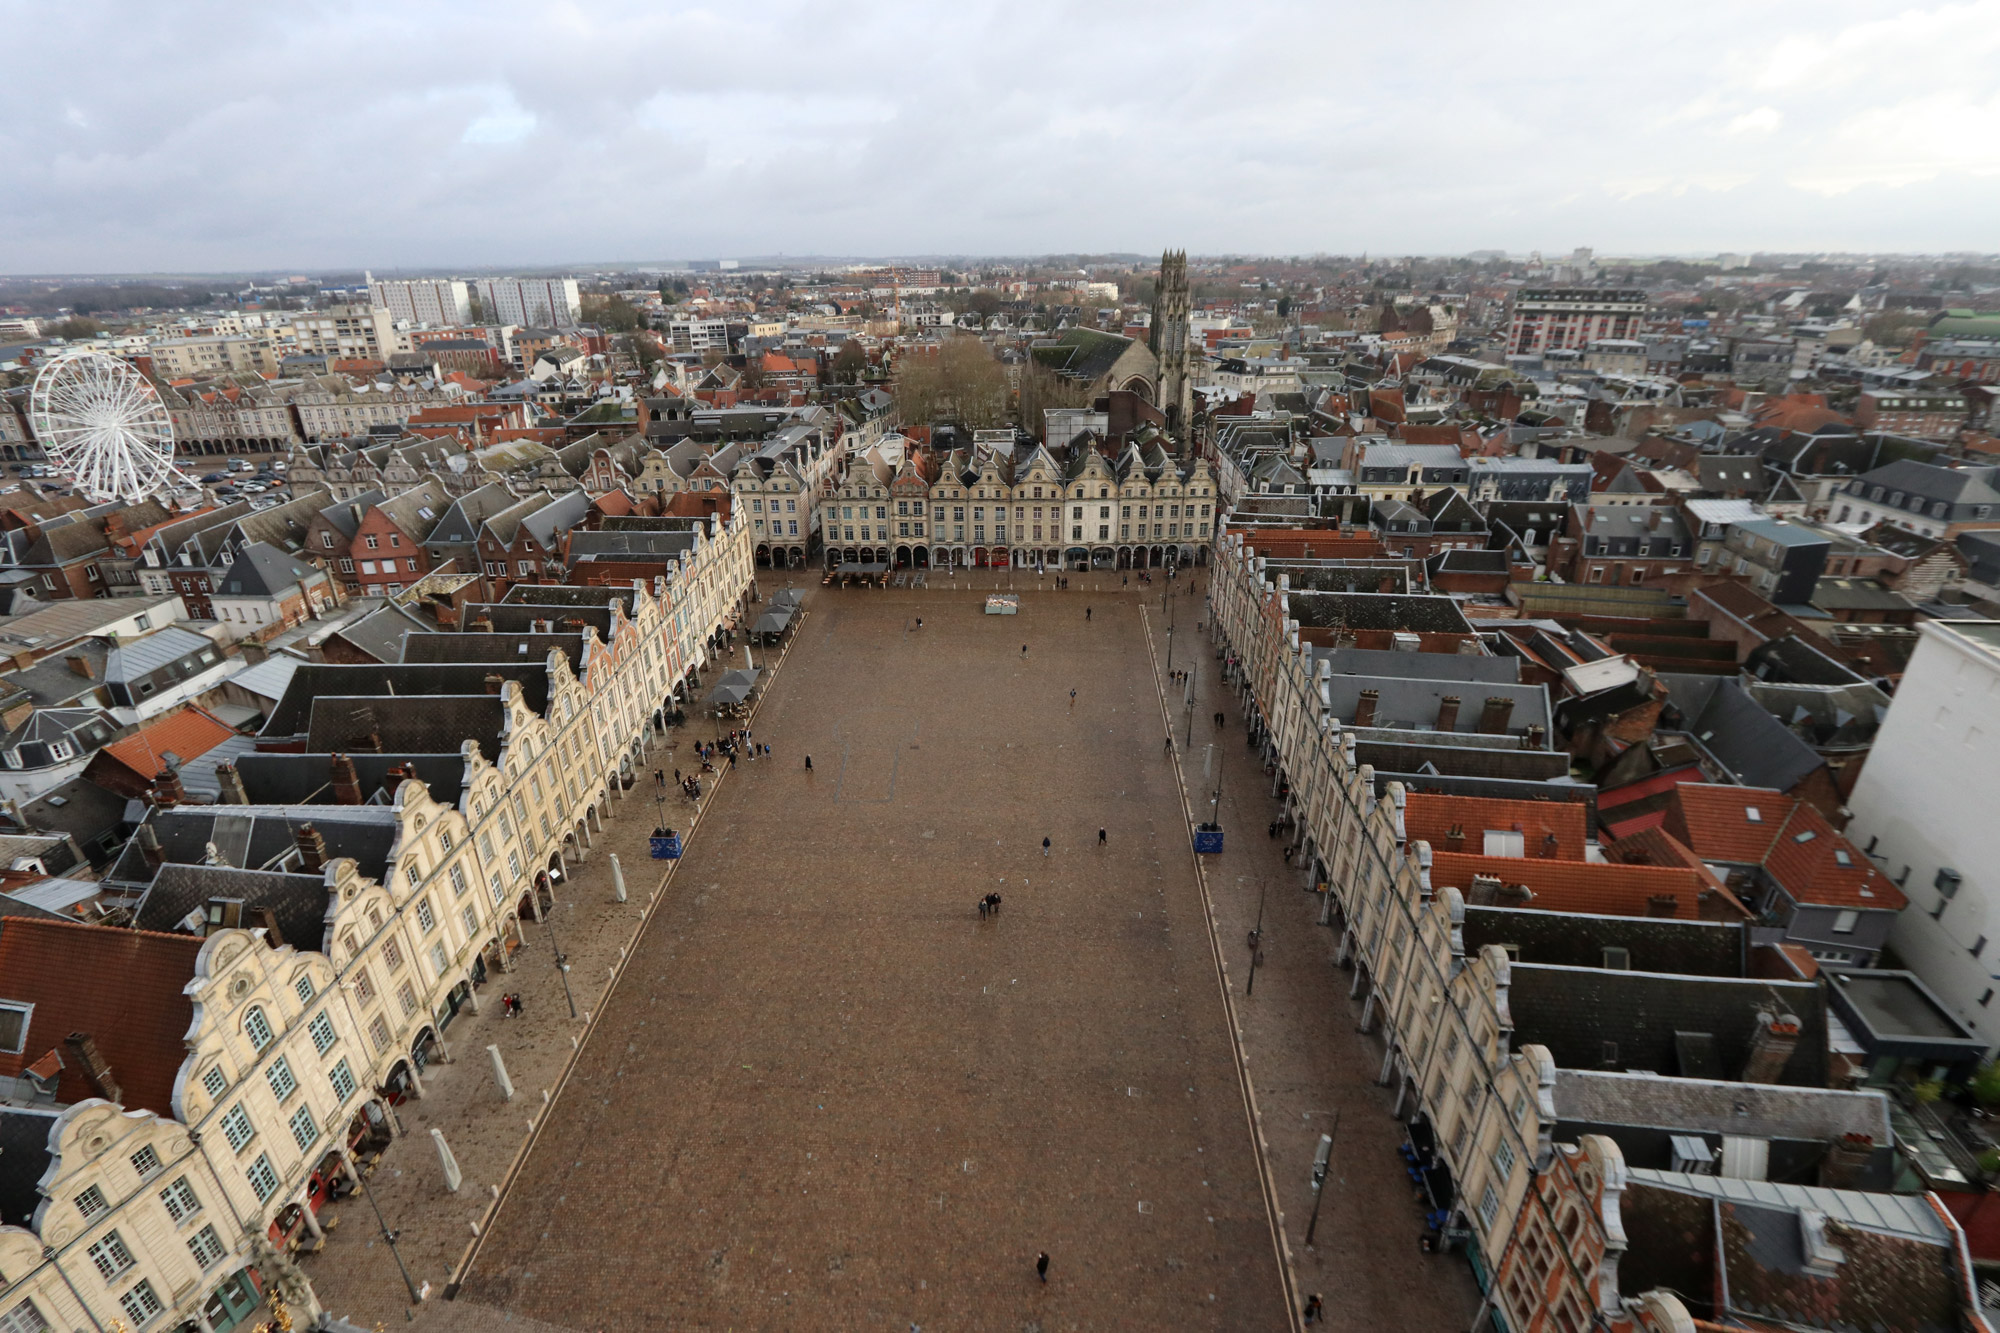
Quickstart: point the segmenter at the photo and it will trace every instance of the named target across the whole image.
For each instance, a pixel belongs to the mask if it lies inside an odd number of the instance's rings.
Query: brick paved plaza
[[[1278,1328],[1287,1325],[1283,1288],[1231,1053],[1136,596],[1024,593],[1019,617],[988,616],[967,592],[820,591],[755,726],[776,753],[725,782],[465,1281],[461,1299],[570,1327],[833,1328]],[[1004,894],[1003,911],[982,921],[974,904],[989,890]],[[1036,1283],[1031,1261],[1044,1248],[1054,1257],[1048,1287]]]

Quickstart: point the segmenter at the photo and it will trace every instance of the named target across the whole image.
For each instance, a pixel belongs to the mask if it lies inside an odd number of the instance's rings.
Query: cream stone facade
[[[8,1333],[124,1324],[132,1330],[204,1322],[204,1306],[240,1317],[260,1299],[242,1271],[251,1266],[307,1317],[319,1312],[310,1287],[270,1234],[311,1245],[320,1232],[314,1207],[338,1176],[358,1182],[357,1153],[397,1132],[392,1100],[423,1095],[422,1064],[450,1056],[443,1028],[460,1004],[478,1007],[474,981],[510,968],[525,914],[539,919],[553,900],[551,885],[591,853],[673,694],[688,692],[750,585],[748,526],[717,526],[650,588],[613,591],[611,634],[587,633],[575,669],[561,650],[548,653],[546,706],[538,713],[514,679],[501,684],[502,740],[491,759],[467,740],[459,800],[443,803],[415,776],[395,782],[390,806],[233,806],[234,815],[280,814],[295,825],[298,845],[281,872],[324,875],[327,901],[323,939],[271,947],[262,930],[220,929],[201,945],[187,993],[195,1012],[173,1094],[173,1119],[94,1099],[48,1112],[53,1158],[33,1228],[0,1227],[0,1319]],[[347,818],[394,828],[380,881],[324,847]]]
[[[1388,782],[1379,795],[1373,768],[1355,763],[1353,737],[1344,731],[1331,702],[1331,663],[1323,657],[1313,677],[1297,625],[1287,614],[1287,587],[1266,575],[1263,558],[1251,555],[1238,536],[1219,543],[1210,586],[1211,615],[1224,654],[1236,656],[1235,682],[1263,754],[1287,784],[1286,808],[1296,821],[1299,862],[1325,895],[1322,922],[1340,929],[1339,963],[1353,968],[1352,996],[1364,999],[1360,1029],[1378,1034],[1384,1051],[1378,1081],[1395,1087],[1398,1118],[1420,1117],[1433,1136],[1456,1189],[1440,1230],[1448,1242],[1465,1247],[1482,1275],[1499,1272],[1529,1209],[1578,1252],[1614,1259],[1625,1242],[1615,1214],[1615,1191],[1606,1196],[1602,1178],[1584,1180],[1588,1159],[1552,1143],[1556,1065],[1545,1047],[1513,1045],[1508,1000],[1510,962],[1501,947],[1466,954],[1462,938],[1465,905],[1457,888],[1432,887],[1429,843],[1405,837],[1406,795],[1401,783]],[[1671,1327],[1671,1297],[1649,1292],[1645,1311],[1627,1307],[1614,1286],[1595,1283],[1598,1263],[1567,1265],[1549,1278],[1563,1287],[1554,1299],[1602,1316],[1602,1327]],[[1533,1188],[1533,1181],[1568,1172],[1574,1179],[1568,1197],[1614,1201],[1610,1212],[1574,1207],[1555,1217],[1550,1190]],[[1534,1308],[1513,1309],[1505,1290],[1488,1300],[1499,1300],[1508,1328],[1527,1328]]]
[[[881,563],[922,568],[1030,566],[1055,569],[1123,569],[1205,563],[1217,505],[1216,481],[1208,461],[1179,459],[1160,450],[1130,445],[1114,459],[1092,448],[1080,448],[1065,459],[1041,446],[1022,457],[994,449],[956,450],[947,455],[906,455],[898,466],[875,454],[851,456],[846,473],[821,503],[820,520],[828,564]]]
[[[311,442],[366,435],[372,426],[405,424],[416,412],[426,407],[463,405],[467,398],[457,387],[443,388],[395,385],[382,388],[372,384],[357,388],[343,382],[323,378],[293,395],[302,436]]]
[[[159,339],[151,341],[149,349],[155,374],[165,378],[224,373],[275,375],[279,370],[280,356],[271,338],[261,334],[248,335],[238,333]]]

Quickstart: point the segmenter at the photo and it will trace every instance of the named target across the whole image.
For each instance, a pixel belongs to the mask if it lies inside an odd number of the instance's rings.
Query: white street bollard
[[[627,890],[618,853],[609,853],[609,858],[613,877],[615,902],[625,903],[627,899]]]
[[[462,1176],[459,1168],[441,1130],[433,1127],[430,1133],[437,1151],[447,1187],[451,1192],[457,1192],[462,1183]]]
[[[511,1101],[515,1090],[506,1068],[502,1054],[496,1044],[486,1046],[496,1083],[503,1096],[503,1100]]]

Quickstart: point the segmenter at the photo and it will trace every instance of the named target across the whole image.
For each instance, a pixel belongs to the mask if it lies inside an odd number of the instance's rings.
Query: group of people
[[[990,892],[979,900],[978,908],[980,916],[985,918],[998,913],[1003,897],[997,892]]]
[[[518,993],[504,993],[501,997],[502,1011],[503,1017],[511,1019],[520,1016],[522,1012],[522,1003]]]

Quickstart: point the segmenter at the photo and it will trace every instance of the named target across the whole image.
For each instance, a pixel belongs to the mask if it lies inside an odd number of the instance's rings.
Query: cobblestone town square
[[[461,1299],[576,1328],[1281,1328],[1289,1323],[1278,1258],[1238,1079],[1137,594],[1024,593],[1019,616],[984,615],[981,597],[937,588],[928,592],[820,591],[754,727],[774,752],[725,782],[464,1281]],[[1038,1251],[1052,1255],[1046,1287],[1035,1276]],[[991,891],[1004,901],[989,919],[976,906]]]

